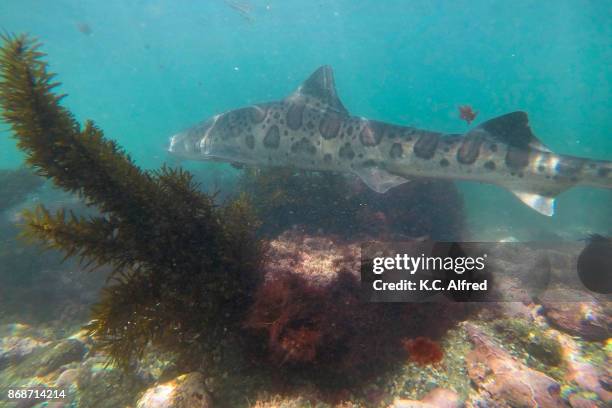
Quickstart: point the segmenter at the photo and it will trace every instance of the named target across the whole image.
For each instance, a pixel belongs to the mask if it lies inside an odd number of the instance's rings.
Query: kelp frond
[[[0,49],[0,102],[3,119],[11,125],[17,139],[18,147],[27,154],[27,163],[32,166],[42,175],[53,180],[56,185],[68,191],[81,193],[104,212],[112,212],[123,217],[136,217],[135,211],[152,210],[148,202],[157,192],[154,181],[133,164],[128,155],[121,151],[115,142],[104,138],[102,131],[89,121],[81,128],[70,112],[59,104],[63,96],[56,95],[51,91],[61,84],[51,81],[55,75],[48,73],[46,64],[41,58],[45,55],[39,51],[40,43],[23,35],[14,37],[2,36],[5,45]]]
[[[72,212],[68,213],[62,209],[52,214],[43,206],[38,206],[33,210],[23,210],[23,231],[22,236],[31,242],[41,240],[46,248],[65,252],[65,258],[78,257],[89,266],[97,267],[105,265],[113,265],[117,271],[128,267],[135,261],[134,256],[129,249],[128,242],[123,242],[118,236],[118,222],[112,218],[98,217],[85,218],[75,216]]]
[[[24,35],[15,36],[5,35],[0,50],[0,103],[2,118],[11,126],[19,148],[26,153],[27,163],[62,189],[79,194],[100,210],[100,217],[83,218],[61,212],[50,214],[43,206],[25,215],[25,236],[45,242],[47,247],[64,251],[67,257],[79,257],[93,266],[110,265],[115,271],[114,279],[95,308],[89,330],[99,344],[117,362],[127,367],[132,358],[137,358],[147,343],[157,343],[170,351],[192,353],[195,338],[199,349],[204,351],[239,325],[258,280],[263,248],[255,233],[258,224],[245,197],[221,206],[215,205],[212,197],[202,193],[188,172],[164,167],[154,172],[143,172],[115,142],[106,138],[101,130],[89,121],[82,127],[59,101],[64,97],[52,92],[59,85],[48,71],[38,42]]]

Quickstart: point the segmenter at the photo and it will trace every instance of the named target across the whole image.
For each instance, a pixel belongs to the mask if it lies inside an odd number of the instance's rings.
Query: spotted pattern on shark
[[[264,146],[269,149],[278,149],[280,142],[280,132],[278,126],[275,124],[270,127],[267,132],[264,138],[263,143]]]
[[[265,106],[252,106],[248,108],[248,110],[250,119],[253,124],[259,124],[264,121],[267,115],[267,110]]]
[[[303,120],[303,113],[305,108],[305,104],[300,101],[299,102],[295,102],[291,104],[287,113],[287,126],[292,130],[298,130],[302,126]]]
[[[332,110],[328,109],[320,123],[319,127],[319,131],[322,137],[327,140],[336,138],[339,132],[342,125],[343,118],[336,112]]]
[[[401,144],[399,143],[393,143],[390,150],[389,155],[392,159],[398,159],[402,158],[403,154],[403,148]]]
[[[340,147],[338,154],[338,156],[342,159],[350,161],[351,160],[355,157],[355,153],[350,143],[346,143]]]
[[[413,148],[414,153],[418,158],[429,160],[434,156],[439,140],[439,134],[435,133],[423,133],[415,144]]]
[[[483,142],[484,137],[483,133],[479,132],[470,132],[463,140],[463,141],[457,152],[457,161],[462,164],[470,165],[474,163],[478,157],[480,153],[480,148]]]
[[[295,142],[291,147],[291,151],[295,154],[306,154],[310,156],[317,154],[317,149],[309,139],[304,137],[297,142]]]
[[[526,167],[529,163],[530,157],[529,159],[530,152],[527,150],[511,146],[509,146],[505,157],[505,162],[508,167],[513,170],[520,170]]]
[[[383,125],[379,122],[373,121],[368,121],[366,125],[363,128],[360,133],[360,140],[363,145],[368,147],[377,146],[382,139],[384,131]]]
[[[586,159],[553,153],[532,133],[526,112],[514,112],[483,122],[465,134],[444,134],[407,126],[400,126],[350,115],[337,95],[331,67],[325,66],[316,71],[284,100],[250,106],[221,114],[172,137],[169,151],[187,159],[206,160],[212,159],[251,165],[290,166],[303,169],[352,173],[361,178],[373,190],[382,193],[415,177],[469,180],[495,184],[508,189],[525,204],[545,215],[553,215],[555,196],[576,184],[612,189],[612,162]]]
[[[253,134],[249,133],[245,136],[245,142],[246,146],[250,149],[254,149],[255,145],[255,139]]]

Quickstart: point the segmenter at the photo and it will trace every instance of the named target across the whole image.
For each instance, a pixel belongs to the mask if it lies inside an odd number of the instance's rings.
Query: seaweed
[[[355,213],[360,209],[360,203],[352,196],[350,188],[344,176],[340,174],[325,172],[302,171],[287,167],[278,168],[246,168],[239,182],[239,188],[250,195],[261,219],[265,221],[262,228],[262,233],[269,236],[274,236],[292,227],[296,224],[310,232],[321,230],[332,233],[345,232],[349,234],[356,232],[352,223]]]
[[[327,285],[323,287],[315,285],[302,276],[288,272],[266,280],[259,289],[245,324],[246,331],[252,331],[260,337],[266,348],[254,357],[261,360],[261,365],[269,364],[282,374],[281,381],[287,384],[296,383],[308,379],[324,389],[333,389],[344,386],[353,386],[387,370],[396,369],[399,362],[396,357],[400,350],[398,336],[402,327],[402,316],[406,308],[402,305],[364,304],[359,300],[359,282],[353,274],[344,270]]]
[[[338,266],[338,271],[331,279],[324,281],[310,279],[306,273],[287,270],[269,271],[266,275],[265,281],[259,288],[244,327],[260,338],[260,350],[253,350],[254,359],[260,362],[260,366],[268,365],[274,368],[280,382],[290,386],[306,381],[316,384],[320,391],[335,392],[344,387],[359,389],[378,378],[396,375],[405,360],[400,357],[410,352],[410,359],[420,364],[437,364],[443,358],[443,351],[433,338],[438,339],[470,313],[465,304],[445,303],[368,303],[363,301],[358,275]],[[303,268],[303,264],[295,264],[295,270]],[[417,342],[407,340],[416,336]],[[283,261],[275,257],[278,264]],[[440,317],[432,320],[431,315]]]
[[[418,180],[397,187],[384,194],[376,193],[355,178],[338,173],[302,171],[291,168],[271,168],[261,169],[247,168],[240,179],[239,186],[252,197],[253,204],[263,222],[261,233],[274,237],[286,230],[297,227],[308,233],[336,234],[346,238],[365,237],[371,238],[398,239],[409,237],[429,236],[436,240],[460,240],[463,232],[464,220],[462,197],[452,182],[446,181]]]
[[[496,331],[503,335],[506,341],[514,343],[530,356],[536,359],[546,366],[560,366],[563,361],[562,355],[563,351],[561,345],[555,336],[536,326],[527,321],[516,318],[501,319],[492,323]]]
[[[42,205],[25,213],[23,236],[31,240],[43,242],[46,247],[63,251],[67,258],[78,257],[91,270],[106,264],[112,267],[111,280],[93,311],[92,319],[87,328],[96,341],[97,347],[108,353],[112,362],[126,368],[151,344],[175,353],[184,360],[197,365],[192,356],[201,351],[208,357],[217,347],[217,343],[236,334],[259,280],[264,245],[256,236],[258,222],[245,195],[222,205],[215,204],[214,196],[203,193],[188,172],[163,166],[159,171],[142,171],[117,143],[105,137],[102,130],[89,120],[82,127],[61,103],[65,95],[53,93],[59,84],[48,70],[39,42],[29,36],[4,34],[0,51],[0,104],[2,117],[12,128],[18,147],[26,153],[26,163],[57,186],[82,197],[99,211],[99,215],[85,217],[61,210],[53,214]]]

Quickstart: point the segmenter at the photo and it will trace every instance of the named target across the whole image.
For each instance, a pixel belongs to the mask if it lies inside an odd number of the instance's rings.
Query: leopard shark
[[[333,71],[330,66],[321,66],[286,98],[279,101],[257,104],[220,114],[170,137],[169,153],[185,159],[226,161],[235,164],[259,166],[290,166],[306,170],[352,173],[357,176],[370,188],[381,193],[416,178],[431,178],[474,181],[494,184],[509,190],[524,203],[541,214],[553,216],[556,196],[576,184],[612,189],[612,162],[582,158],[554,153],[531,132],[527,114],[521,111],[512,112],[486,121],[463,134],[450,134],[391,124],[349,114],[341,101],[336,90]]]

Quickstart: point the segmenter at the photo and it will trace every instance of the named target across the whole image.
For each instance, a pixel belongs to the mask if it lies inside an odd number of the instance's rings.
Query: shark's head
[[[171,136],[168,151],[173,155],[181,158],[193,160],[212,160],[233,162],[246,164],[253,162],[252,144],[248,141],[254,137],[243,125],[243,115],[248,113],[246,108],[214,116],[210,119],[184,131],[178,133]]]
[[[171,136],[169,145],[168,152],[177,157],[192,160],[202,160],[202,146],[204,138],[207,132],[211,127],[212,120],[208,120],[191,128],[182,131]]]

